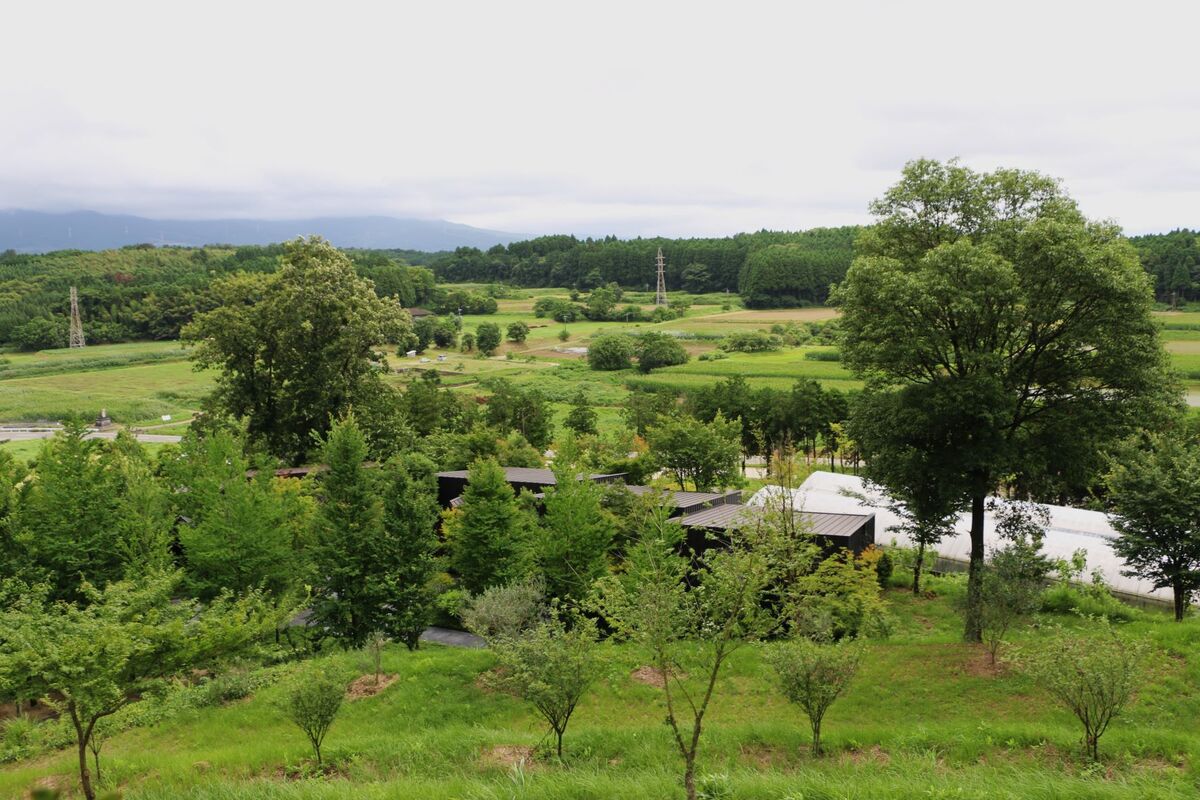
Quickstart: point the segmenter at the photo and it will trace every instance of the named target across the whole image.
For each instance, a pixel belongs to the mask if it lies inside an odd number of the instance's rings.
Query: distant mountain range
[[[378,216],[327,217],[293,220],[228,219],[210,220],[159,220],[129,215],[111,215],[88,211],[58,213],[12,210],[0,212],[0,251],[11,249],[20,252],[44,252],[63,249],[102,250],[143,243],[162,245],[198,246],[209,244],[265,244],[281,242],[303,235],[319,234],[339,247],[404,249],[428,251],[450,250],[461,246],[488,247],[521,239],[521,235],[482,229],[446,221]]]

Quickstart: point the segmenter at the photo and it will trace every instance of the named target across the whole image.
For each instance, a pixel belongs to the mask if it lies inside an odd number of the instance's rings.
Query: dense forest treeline
[[[395,250],[347,250],[359,274],[374,281],[379,296],[397,296],[404,306],[439,305],[437,283],[507,283],[524,287],[570,287],[585,291],[611,283],[634,289],[654,288],[656,250],[663,248],[668,289],[695,292],[737,292],[751,308],[786,307],[825,302],[830,284],[842,280],[854,256],[854,242],[861,228],[851,226],[795,232],[760,232],[710,239],[581,239],[565,235],[546,236],[489,249],[463,248],[447,253]],[[214,279],[237,272],[264,273],[277,269],[282,245],[202,248],[155,247],[147,244],[100,252],[68,250],[42,254],[0,253],[0,342],[33,350],[66,345],[70,286],[78,287],[87,340],[96,344],[143,339],[174,339],[196,312],[211,309],[217,301],[211,289]],[[1183,229],[1130,238],[1154,284],[1157,300],[1168,303],[1200,300],[1200,233]]]
[[[788,307],[826,301],[830,284],[842,280],[855,254],[854,243],[862,227],[849,226],[794,232],[762,232],[710,239],[578,239],[572,236],[547,236],[488,249],[464,248],[422,260],[431,267],[440,282],[501,282],[528,287],[569,287],[586,290],[612,282],[631,289],[654,288],[656,249],[663,247],[668,289],[695,292],[739,292],[749,308]],[[1157,299],[1163,302],[1200,300],[1200,232],[1184,229],[1164,233],[1130,237],[1144,268],[1152,276]]]
[[[1142,264],[1154,280],[1156,298],[1160,301],[1174,303],[1200,299],[1200,232],[1187,229],[1178,229],[1165,234],[1154,234],[1134,237],[1130,239],[1137,250]]]
[[[198,312],[209,310],[218,303],[212,287],[216,279],[236,273],[272,273],[278,268],[283,245],[231,247],[178,248],[143,245],[99,252],[72,250],[41,254],[18,254],[10,250],[0,254],[0,340],[29,350],[65,346],[69,319],[69,288],[77,286],[87,342],[95,344],[146,339],[167,340],[179,338],[180,329]],[[430,303],[434,293],[434,279],[431,270],[410,265],[377,251],[354,251],[349,254],[359,275],[372,280],[379,296],[397,296],[405,307]]]
[[[569,235],[546,236],[483,250],[463,247],[430,262],[439,282],[504,282],[526,287],[563,286],[586,290],[613,282],[631,289],[653,289],[656,277],[655,259],[660,246],[664,253],[668,289],[696,292],[741,292],[751,306],[792,305],[821,302],[827,297],[829,284],[844,275],[853,257],[853,242],[860,228],[845,227],[793,232],[762,231],[723,238],[622,240],[615,237],[581,240]],[[755,260],[750,255],[770,250],[771,258]]]

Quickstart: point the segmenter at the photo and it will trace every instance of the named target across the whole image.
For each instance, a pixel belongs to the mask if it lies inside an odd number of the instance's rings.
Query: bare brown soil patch
[[[974,647],[965,656],[962,667],[962,673],[973,677],[992,678],[1003,675],[1006,671],[1002,657],[998,658],[996,662],[992,663],[990,655],[984,647]]]
[[[739,749],[739,757],[742,762],[760,769],[778,769],[787,765],[791,760],[790,755],[786,749],[780,746],[757,743],[751,744],[742,744]]]
[[[377,680],[375,674],[366,674],[356,679],[347,687],[346,698],[351,701],[374,696],[384,691],[398,679],[398,674],[388,674],[380,675]]]
[[[517,766],[528,769],[533,763],[533,747],[518,745],[495,745],[484,750],[480,756],[480,764],[486,767],[510,769]]]
[[[327,761],[318,766],[313,760],[309,759],[297,766],[281,766],[276,768],[273,774],[276,779],[293,781],[306,780],[319,777],[324,778],[339,778],[346,777],[346,772],[342,764]]]
[[[666,687],[666,676],[659,670],[656,667],[645,665],[634,670],[631,674],[631,679],[639,683],[661,689]],[[686,674],[682,673],[672,673],[672,677],[679,679],[686,679]]]
[[[877,745],[866,748],[854,748],[844,751],[839,758],[843,762],[858,766],[869,765],[888,765],[891,761],[890,754]]]

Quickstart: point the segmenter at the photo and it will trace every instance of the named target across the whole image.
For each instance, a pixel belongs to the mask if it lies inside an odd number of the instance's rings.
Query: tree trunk
[[[820,720],[815,720],[811,722],[812,732],[812,752],[814,756],[820,756],[822,753],[820,733]]]
[[[1174,619],[1178,622],[1183,620],[1186,609],[1186,594],[1181,585],[1175,584],[1173,587],[1174,611]]]
[[[695,769],[694,754],[688,756],[685,761],[685,774],[684,778],[687,800],[696,800],[697,796],[695,782]]]
[[[919,595],[920,591],[920,580],[923,563],[925,549],[925,545],[922,541],[918,546],[916,558],[914,565],[914,571],[912,589],[914,596]]]
[[[977,643],[982,641],[982,583],[985,552],[984,541],[984,517],[986,494],[978,491],[972,498],[970,539],[971,545],[967,591],[967,604],[965,618],[964,641]]]
[[[71,707],[71,720],[76,728],[76,743],[79,748],[79,787],[83,789],[83,797],[89,800],[96,800],[96,790],[91,785],[91,773],[88,769],[88,742],[89,736],[84,732],[83,723],[79,721],[79,717],[73,704]]]
[[[556,748],[558,760],[561,762],[563,757],[563,748],[562,744],[563,740],[563,731],[555,729],[556,739]]]
[[[86,744],[80,742],[78,748],[78,756],[79,760],[81,785],[84,795],[87,800],[95,800],[95,792],[91,782],[88,765]]]

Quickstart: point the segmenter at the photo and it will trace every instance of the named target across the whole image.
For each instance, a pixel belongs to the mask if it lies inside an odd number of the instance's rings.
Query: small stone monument
[[[98,429],[104,429],[112,426],[113,422],[107,413],[107,409],[102,409],[93,426]]]

